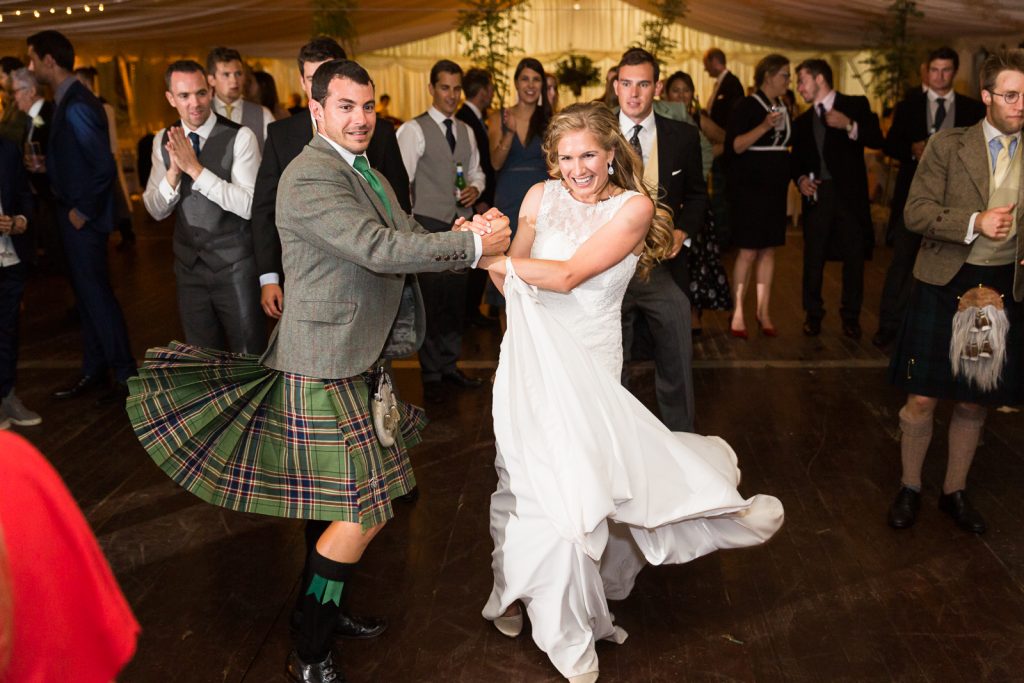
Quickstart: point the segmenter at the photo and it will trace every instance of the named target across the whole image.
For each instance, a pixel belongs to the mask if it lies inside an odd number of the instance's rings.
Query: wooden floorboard
[[[617,621],[631,634],[624,645],[598,644],[603,681],[1007,681],[1024,679],[1024,512],[1019,503],[1024,484],[1024,429],[1018,412],[992,412],[971,474],[970,489],[991,528],[982,538],[963,534],[935,507],[944,472],[949,407],[940,409],[924,478],[924,504],[917,526],[900,534],[887,528],[884,515],[900,476],[895,414],[903,398],[888,383],[885,357],[870,344],[888,252],[881,248],[866,269],[864,340],[852,341],[838,333],[839,264],[827,266],[825,332],[812,340],[800,333],[800,236],[792,233],[779,255],[772,313],[781,337],[730,338],[726,313],[705,313],[703,334],[696,338],[694,379],[699,431],[724,437],[739,454],[745,494],[770,493],[784,501],[787,523],[767,546],[714,554],[682,566],[646,568],[629,600],[611,603]],[[300,522],[227,512],[201,502],[172,484],[144,454],[121,410],[96,408],[88,398],[58,404],[46,397],[76,374],[80,341],[67,285],[59,276],[41,275],[30,282],[25,301],[19,395],[45,418],[42,426],[20,430],[52,460],[87,515],[143,628],[137,655],[121,681],[283,682],[282,665],[290,645],[287,620],[296,595],[303,543]],[[479,616],[491,586],[488,501],[495,485],[489,392],[464,392],[429,410],[432,423],[412,457],[422,496],[416,504],[398,504],[396,517],[370,547],[349,587],[352,612],[388,616],[392,627],[380,639],[340,643],[339,651],[350,681],[546,682],[560,677],[526,633],[514,641],[500,635]],[[146,223],[133,252],[111,252],[111,266],[136,355],[178,336],[168,225]],[[493,372],[499,334],[472,329],[463,348],[467,371],[485,379]],[[400,363],[396,379],[404,396],[418,402],[423,397],[415,362]],[[632,368],[632,386],[643,401],[653,408],[653,370],[643,361]]]

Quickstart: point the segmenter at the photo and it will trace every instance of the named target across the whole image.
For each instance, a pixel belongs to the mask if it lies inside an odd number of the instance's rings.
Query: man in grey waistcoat
[[[431,68],[429,89],[433,105],[424,113],[402,125],[397,134],[402,157],[411,182],[413,214],[417,222],[431,232],[449,231],[456,217],[471,217],[473,206],[485,188],[486,182],[475,137],[468,125],[454,116],[462,96],[462,69],[452,61],[442,59]],[[460,354],[464,324],[467,275],[465,270],[422,274],[419,279],[426,312],[426,336],[419,353],[425,400],[429,403],[440,403],[444,398],[443,383],[462,388],[479,387],[482,381],[465,375],[455,366]],[[457,188],[457,173],[462,167],[464,186]]]
[[[242,99],[245,81],[245,69],[239,51],[224,47],[216,47],[208,54],[206,67],[209,85],[215,92],[212,103],[215,113],[249,129],[255,134],[261,152],[267,136],[267,128],[275,119],[269,109],[260,104]]]
[[[256,176],[261,158],[255,135],[248,129],[217,115],[210,109],[212,95],[202,65],[187,59],[170,64],[165,75],[167,101],[180,113],[180,122],[157,133],[153,141],[152,169],[143,198],[148,212],[158,221],[176,212],[173,242],[179,311],[187,343],[240,353],[261,353],[266,343],[265,328],[259,300],[259,288],[249,222]]]

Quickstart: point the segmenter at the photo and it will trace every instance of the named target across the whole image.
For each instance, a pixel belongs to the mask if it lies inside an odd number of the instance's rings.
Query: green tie
[[[389,219],[393,220],[392,209],[388,198],[380,181],[375,174],[370,168],[367,159],[363,156],[356,156],[353,162],[353,166],[362,175],[379,198],[386,209]]]

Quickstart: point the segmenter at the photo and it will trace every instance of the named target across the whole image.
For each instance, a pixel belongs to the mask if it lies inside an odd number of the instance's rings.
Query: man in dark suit
[[[254,193],[251,222],[259,283],[261,287],[261,305],[267,316],[278,319],[282,316],[284,298],[282,284],[281,247],[275,217],[277,190],[280,177],[286,167],[313,138],[315,124],[307,108],[299,113],[269,125],[261,163],[258,171]],[[366,154],[372,167],[386,177],[397,195],[400,206],[407,214],[411,211],[409,181],[397,143],[394,125],[378,120]],[[344,49],[331,38],[319,37],[301,47],[298,57],[300,83],[309,101],[313,74],[320,65],[327,61],[347,58]]]
[[[883,140],[878,118],[872,111],[866,97],[845,95],[834,90],[831,66],[822,59],[808,59],[797,66],[798,90],[811,108],[795,120],[792,149],[793,177],[804,197],[804,240],[803,305],[806,317],[803,329],[807,336],[818,336],[825,313],[821,292],[824,267],[830,250],[837,251],[843,263],[841,313],[843,334],[854,339],[861,337],[859,318],[863,297],[863,262],[874,245],[864,153],[865,147],[881,148]]]
[[[979,100],[953,92],[953,82],[959,67],[959,54],[950,47],[941,47],[931,52],[927,59],[924,72],[924,92],[914,88],[905,100],[897,105],[884,147],[885,154],[899,162],[899,169],[892,197],[889,227],[893,242],[893,254],[887,273],[881,298],[879,328],[872,341],[878,347],[885,348],[895,339],[905,311],[912,281],[911,274],[922,236],[911,232],[905,227],[903,214],[911,183],[929,137],[939,130],[972,126],[985,117],[985,107]]]
[[[115,384],[99,401],[104,402],[123,402],[128,394],[126,380],[137,373],[122,312],[111,287],[107,264],[107,242],[114,225],[114,183],[116,170],[108,136],[106,115],[99,100],[73,75],[74,49],[66,37],[55,31],[42,31],[27,38],[30,67],[40,81],[53,87],[57,104],[49,139],[49,153],[45,162],[56,204],[56,217],[62,238],[82,325],[84,349],[82,375],[72,387],[55,392],[54,398],[72,398],[107,383],[107,370],[113,373]]]
[[[635,48],[627,51],[620,61],[615,90],[620,106],[620,129],[644,163],[644,180],[657,185],[662,202],[672,211],[675,228],[675,243],[670,260],[654,268],[646,281],[633,279],[623,300],[623,330],[624,362],[631,359],[634,324],[638,315],[642,315],[650,328],[654,349],[656,394],[662,421],[673,431],[693,431],[694,416],[690,303],[685,293],[685,255],[679,255],[688,239],[687,233],[695,231],[702,225],[707,207],[707,197],[702,168],[699,133],[695,126],[658,116],[653,110],[654,97],[660,92],[659,64],[647,50]],[[624,367],[623,382],[628,376]]]
[[[727,128],[730,114],[735,106],[745,95],[744,89],[738,78],[726,68],[726,57],[723,51],[716,47],[712,47],[704,54],[703,61],[704,68],[708,75],[715,79],[715,85],[706,103],[706,114],[723,130]]]
[[[34,213],[32,221],[32,231],[34,242],[43,249],[50,264],[55,265],[63,261],[63,250],[53,217],[53,199],[45,167],[42,162],[48,152],[48,141],[54,113],[54,104],[41,96],[37,77],[26,68],[20,68],[11,75],[14,98],[18,108],[27,115],[26,128],[23,140],[26,167],[28,171],[28,181],[34,197]]]
[[[463,80],[464,105],[456,112],[456,117],[469,125],[474,134],[480,159],[480,165],[485,175],[486,187],[474,206],[476,212],[482,214],[493,206],[496,179],[495,172],[491,163],[486,118],[494,93],[494,84],[491,75],[486,69],[472,68],[465,73]],[[496,321],[481,314],[479,309],[488,277],[486,271],[474,269],[467,274],[466,301],[466,322],[481,327],[496,327]]]
[[[23,162],[21,150],[13,143],[0,137],[0,399],[0,429],[6,429],[12,424],[25,426],[39,424],[42,418],[24,406],[14,392],[18,351],[18,332],[21,301],[29,267],[34,254],[31,235],[26,232],[33,213],[33,199]]]

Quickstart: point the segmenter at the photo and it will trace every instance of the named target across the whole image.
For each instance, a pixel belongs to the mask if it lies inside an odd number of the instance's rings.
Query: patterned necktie
[[[226,118],[231,119],[231,118],[235,105],[231,104],[225,104],[225,106]]]
[[[1001,135],[991,140],[989,144],[994,156],[994,165],[993,182],[995,187],[1001,186],[1009,171],[1011,157],[1010,152],[1011,146],[1014,136],[1006,135]]]
[[[934,119],[933,127],[935,131],[940,130],[947,114],[946,107],[946,99],[939,97],[936,101],[937,107]]]
[[[639,124],[636,124],[633,129],[631,137],[629,141],[630,145],[631,145],[642,163],[643,163],[643,153],[641,144],[639,138],[639,134],[643,127]]]
[[[445,119],[444,124],[446,128],[445,137],[453,154],[456,146],[456,139],[453,132],[453,121],[450,119]]]
[[[189,132],[188,137],[191,142],[196,155],[198,159],[200,152],[200,138],[197,133],[193,132]]]
[[[392,208],[390,202],[381,182],[370,168],[367,159],[363,156],[356,156],[353,162],[354,168],[364,177],[371,188],[381,201],[385,208],[389,218],[393,220]]]

